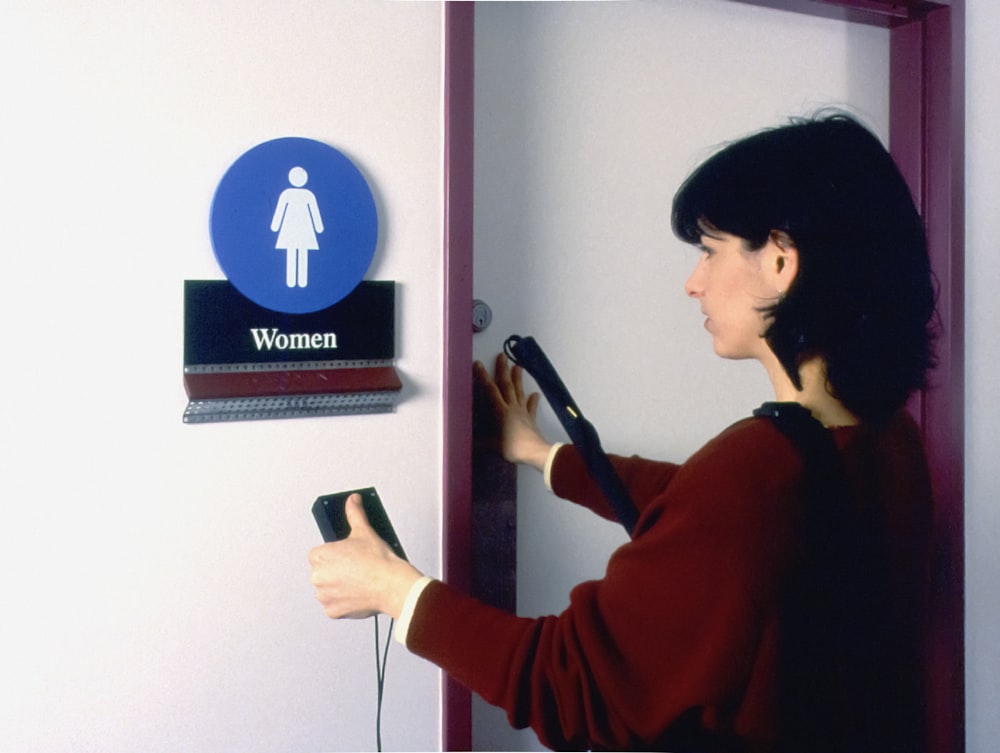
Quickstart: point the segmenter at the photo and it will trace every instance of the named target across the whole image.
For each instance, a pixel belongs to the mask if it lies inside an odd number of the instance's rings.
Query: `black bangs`
[[[707,160],[683,183],[674,197],[672,213],[672,229],[677,237],[688,243],[698,243],[704,226],[710,226],[745,239],[755,248],[764,245],[772,230],[787,230],[787,209],[779,209],[788,203],[782,185],[786,171],[781,155],[773,147],[770,130],[725,147]]]
[[[684,182],[673,199],[672,226],[675,235],[687,242],[697,242],[702,222],[747,239],[754,247],[762,246],[773,230],[782,230],[796,239],[798,235],[819,231],[826,220],[839,221],[838,210],[849,197],[845,193],[856,181],[853,172],[883,151],[880,142],[851,117],[834,111],[814,119],[794,119],[788,125],[764,130],[726,146],[707,160]]]

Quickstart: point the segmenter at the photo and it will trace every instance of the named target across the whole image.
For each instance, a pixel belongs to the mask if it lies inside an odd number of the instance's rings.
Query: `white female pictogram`
[[[316,235],[323,232],[323,225],[315,195],[304,187],[308,180],[308,174],[304,168],[297,166],[289,170],[288,179],[292,187],[284,189],[280,195],[270,227],[272,232],[278,232],[278,237],[274,248],[286,250],[286,286],[305,288],[308,283],[308,251],[320,249]]]

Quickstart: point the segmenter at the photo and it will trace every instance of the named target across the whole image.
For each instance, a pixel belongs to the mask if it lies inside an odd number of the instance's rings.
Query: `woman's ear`
[[[783,295],[789,289],[797,274],[799,253],[792,238],[786,233],[782,231],[774,230],[771,235],[768,245],[770,251],[767,263],[768,274],[773,275],[774,286],[779,295]]]

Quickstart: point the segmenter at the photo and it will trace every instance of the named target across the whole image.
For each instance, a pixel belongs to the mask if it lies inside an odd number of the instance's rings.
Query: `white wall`
[[[152,2],[0,0],[0,215],[3,219],[2,310],[6,404],[2,416],[0,555],[0,751],[37,751],[302,751],[374,749],[375,693],[371,621],[333,624],[321,613],[308,580],[307,550],[320,541],[309,511],[317,494],[374,483],[378,486],[411,557],[431,572],[439,571],[441,328],[441,4],[431,3],[234,0]],[[218,180],[236,157],[259,142],[290,134],[323,140],[347,153],[366,173],[377,199],[383,234],[369,278],[399,281],[398,366],[406,383],[406,398],[395,415],[196,426],[182,425],[182,280],[221,277],[208,238],[208,210]],[[395,646],[389,658],[383,737],[387,749],[436,749],[439,745],[439,673]]]
[[[1000,35],[1000,6],[992,0],[966,0],[967,64],[966,243],[966,631],[967,748],[972,753],[988,753],[996,749],[1000,734],[1000,587],[1000,556],[996,542],[1000,539],[1000,479],[996,470],[1000,437],[1000,408],[995,377],[1000,365],[1000,297],[1000,256],[997,252],[1000,224],[998,211],[1000,162],[996,141],[1000,128],[1000,84],[995,49]]]
[[[697,307],[682,291],[697,254],[672,236],[669,214],[673,193],[689,171],[722,142],[829,104],[849,106],[885,136],[888,117],[888,31],[717,0],[670,0],[660,2],[483,4],[477,9],[476,237],[475,295],[491,303],[495,321],[475,339],[477,356],[488,359],[510,333],[535,334],[612,451],[678,460],[774,394],[758,364],[726,362],[714,356]],[[524,472],[519,483],[518,607],[525,616],[557,612],[565,607],[573,584],[602,576],[609,552],[626,540],[621,528],[551,498],[536,474]],[[511,734],[499,712],[477,703],[475,744],[478,749],[538,749],[532,733]],[[551,439],[565,436],[546,409],[544,417]]]
[[[332,624],[317,611],[306,578],[304,552],[317,541],[307,506],[322,491],[373,481],[380,486],[412,557],[434,573],[438,559],[439,319],[440,8],[430,3],[236,1],[139,3],[0,0],[0,204],[6,244],[1,297],[6,404],[0,428],[0,597],[4,606],[0,642],[0,751],[310,751],[372,748],[370,624]],[[209,200],[221,173],[244,149],[268,138],[294,134],[327,140],[357,159],[374,184],[386,232],[371,277],[400,281],[400,364],[409,397],[394,417],[325,419],[208,427],[181,425],[181,286],[184,279],[218,277],[206,231]],[[967,662],[969,751],[988,753],[1000,737],[1000,556],[1000,486],[994,469],[1000,414],[991,375],[1000,365],[996,328],[1000,321],[997,192],[1000,101],[993,47],[1000,36],[1000,8],[991,0],[967,0],[968,57],[967,328]],[[386,748],[425,749],[437,747],[438,674],[395,648],[390,658],[385,727]],[[685,259],[656,244],[670,237],[665,223],[648,229],[632,223],[625,240],[642,251],[666,298],[678,295]],[[629,218],[670,201],[671,181],[632,183],[619,172],[601,176],[603,200],[628,197],[608,209]],[[702,147],[783,114],[768,102],[739,121],[721,99],[708,111]],[[729,378],[702,371],[701,343],[691,342],[688,362],[667,365],[673,389],[719,391]],[[703,39],[677,63],[696,67],[771,44],[769,35],[723,50]],[[688,99],[667,98],[649,129],[692,116]],[[566,376],[586,409],[602,388],[574,370]],[[615,333],[592,341],[586,357],[600,374]],[[734,399],[696,423],[706,432],[739,405]],[[662,325],[664,338],[690,326],[691,311]],[[677,450],[695,440],[696,426],[668,435]],[[606,415],[598,415],[609,443],[620,444]],[[645,425],[639,409],[625,400],[628,421]],[[851,86],[864,85],[867,72],[850,67]],[[601,59],[632,65],[611,46]],[[508,249],[528,235],[511,224]],[[586,143],[600,147],[609,143],[599,130]],[[545,326],[565,333],[564,318]],[[512,329],[501,320],[488,335]]]

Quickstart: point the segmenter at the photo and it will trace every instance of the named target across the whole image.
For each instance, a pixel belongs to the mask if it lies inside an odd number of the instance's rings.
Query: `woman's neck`
[[[848,426],[860,423],[859,419],[829,392],[827,380],[826,365],[823,359],[818,357],[810,359],[801,365],[799,372],[802,389],[797,389],[775,356],[773,360],[764,364],[773,386],[776,400],[783,402],[797,402],[810,410],[814,417],[827,427]]]

